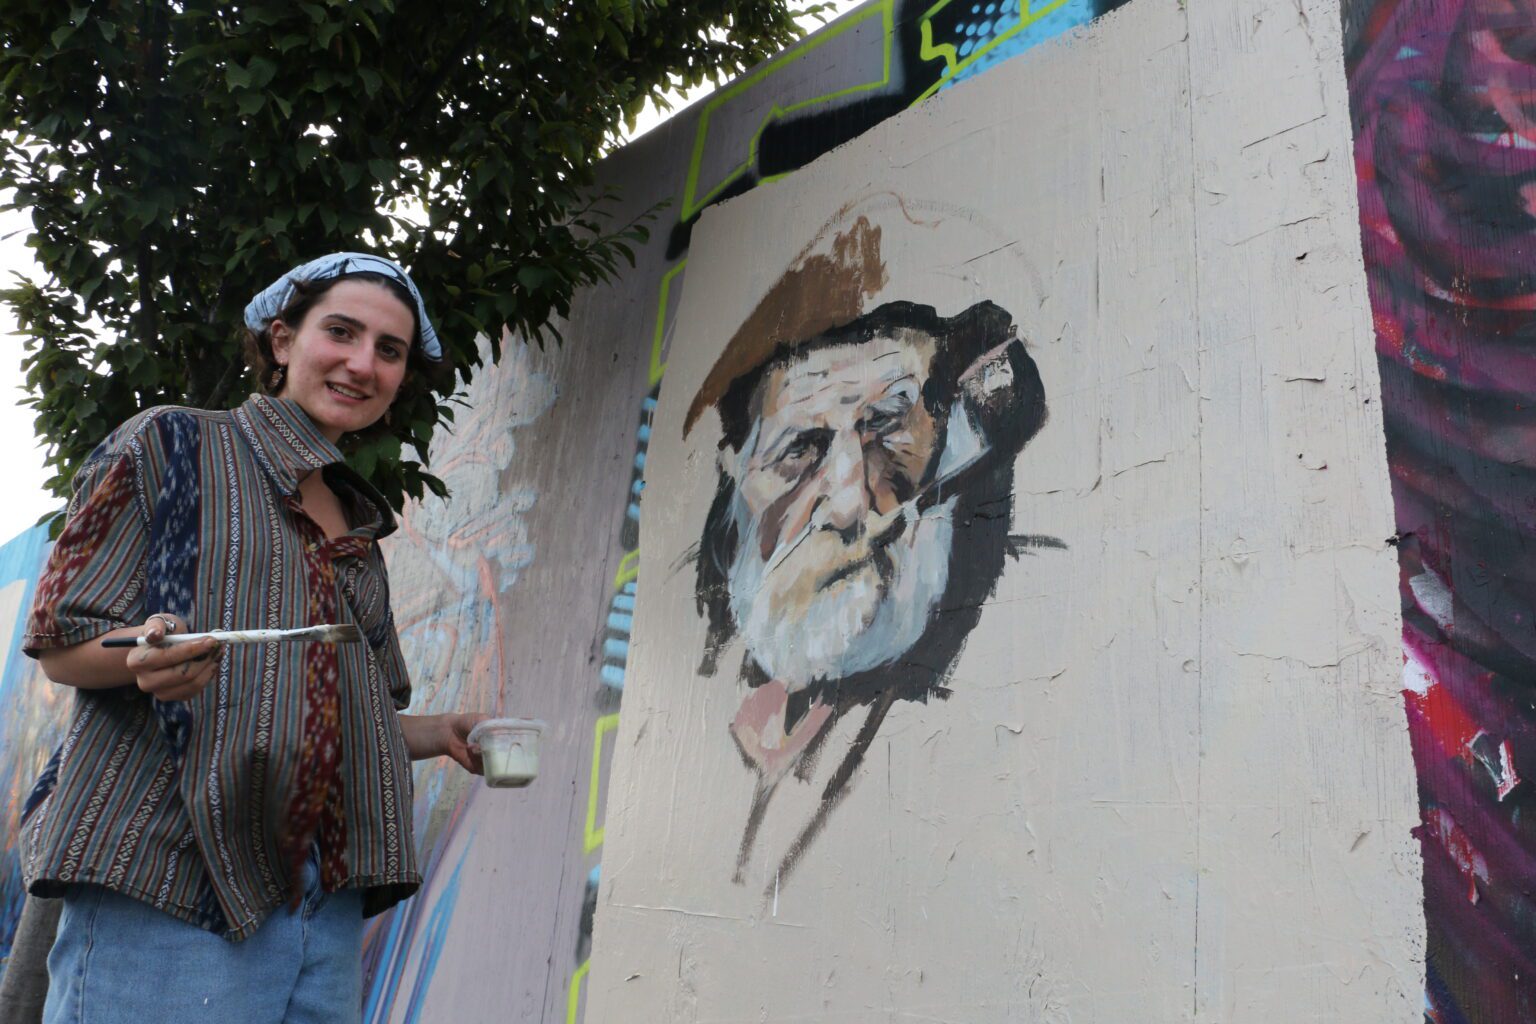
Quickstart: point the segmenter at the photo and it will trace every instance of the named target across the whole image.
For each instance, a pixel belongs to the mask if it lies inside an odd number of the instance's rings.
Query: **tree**
[[[24,363],[37,432],[50,443],[51,492],[65,496],[76,468],[111,428],[141,408],[166,402],[212,408],[235,406],[250,389],[236,340],[242,308],[253,292],[298,262],[324,252],[360,248],[390,255],[411,270],[435,319],[455,373],[394,415],[391,434],[351,445],[347,456],[399,509],[405,497],[446,490],[426,469],[428,445],[438,425],[451,422],[453,391],[480,365],[475,335],[487,334],[499,359],[502,328],[543,345],[577,288],[612,275],[645,235],[644,223],[614,224],[602,216],[604,195],[593,192],[593,164],[644,104],[676,84],[691,85],[746,69],[798,35],[789,0],[405,0],[100,0],[71,7],[56,0],[8,0],[0,7],[1,187],[32,214],[31,245],[49,280],[0,291],[17,315],[29,351]]]

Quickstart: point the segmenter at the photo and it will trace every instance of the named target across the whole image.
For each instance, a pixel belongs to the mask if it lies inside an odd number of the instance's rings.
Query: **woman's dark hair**
[[[413,330],[407,355],[407,372],[394,403],[396,407],[411,404],[421,392],[428,391],[443,369],[441,365],[428,359],[423,352],[419,318],[416,305],[409,291],[398,281],[384,274],[370,271],[360,271],[312,282],[295,281],[293,287],[293,295],[275,319],[280,319],[296,331],[314,305],[334,286],[344,281],[362,281],[383,286],[412,312]],[[256,388],[263,394],[272,395],[278,391],[271,386],[272,375],[277,366],[273,352],[269,323],[258,332],[247,327],[242,329],[241,346],[246,364],[255,377]],[[381,421],[352,435],[359,440],[366,440],[390,431],[390,427]]]

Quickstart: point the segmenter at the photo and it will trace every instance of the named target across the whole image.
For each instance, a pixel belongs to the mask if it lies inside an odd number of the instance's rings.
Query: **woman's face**
[[[366,281],[341,281],[322,294],[297,326],[274,318],[270,329],[275,362],[287,367],[286,381],[278,396],[296,401],[334,444],[343,434],[369,427],[385,414],[403,382],[415,321],[412,310],[383,285]]]

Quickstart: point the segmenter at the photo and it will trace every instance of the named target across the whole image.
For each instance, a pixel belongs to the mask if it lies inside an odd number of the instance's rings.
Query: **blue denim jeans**
[[[279,907],[248,939],[235,944],[157,910],[147,904],[91,884],[74,887],[65,897],[57,937],[48,959],[50,981],[43,1024],[126,1024],[204,1022],[255,1024],[345,1024],[360,1021],[362,893],[352,890],[326,894],[319,885],[317,864],[312,856],[303,871],[304,899],[297,912]]]

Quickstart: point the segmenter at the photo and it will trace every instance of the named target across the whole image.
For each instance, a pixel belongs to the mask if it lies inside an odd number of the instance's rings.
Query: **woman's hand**
[[[468,743],[468,735],[475,725],[489,716],[480,712],[436,715],[398,715],[412,761],[441,756],[447,756],[476,776],[483,774],[483,766],[478,748],[471,748]]]
[[[478,747],[471,748],[468,743],[468,735],[475,725],[489,716],[482,713],[461,713],[440,716],[443,724],[445,749],[441,752],[458,763],[473,775],[483,775],[483,765]]]
[[[163,701],[184,701],[193,698],[207,686],[216,671],[222,651],[218,640],[207,639],[194,643],[160,647],[152,646],[136,647],[127,655],[127,667],[133,673],[139,690]],[[152,645],[159,643],[169,633],[185,633],[188,627],[180,618],[166,613],[156,613],[148,618],[139,633]]]
[[[185,700],[199,693],[212,678],[220,645],[215,642],[159,648],[135,648],[128,650],[102,647],[101,640],[147,637],[156,644],[169,632],[185,633],[188,627],[181,619],[168,613],[150,615],[142,625],[119,627],[93,639],[65,647],[47,649],[39,652],[38,658],[45,675],[53,682],[86,690],[95,690],[132,686],[163,700]]]

